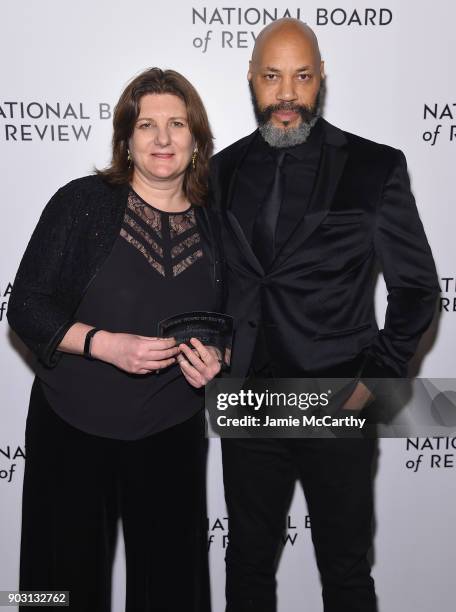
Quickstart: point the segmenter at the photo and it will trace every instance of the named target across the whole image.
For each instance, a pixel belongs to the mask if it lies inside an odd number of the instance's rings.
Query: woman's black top
[[[158,322],[172,315],[194,310],[214,310],[214,292],[209,263],[203,249],[194,206],[181,213],[166,213],[151,206],[130,190],[121,229],[110,253],[85,292],[74,319],[111,332],[121,332],[156,337]],[[77,428],[92,434],[126,440],[139,439],[177,424],[192,416],[203,407],[204,392],[189,385],[176,364],[158,374],[137,375],[129,374],[107,363],[96,360],[90,361],[79,355],[63,353],[55,368],[48,368],[37,362],[36,371],[50,405],[62,418]]]

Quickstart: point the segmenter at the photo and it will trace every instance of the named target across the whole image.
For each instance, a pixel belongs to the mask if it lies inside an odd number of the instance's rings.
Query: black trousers
[[[26,459],[23,494],[20,581],[20,590],[70,590],[70,610],[77,612],[110,612],[111,574],[118,518],[122,519],[126,558],[126,612],[208,612],[210,608],[207,556],[205,489],[206,444],[203,412],[178,425],[138,441],[121,441],[90,435],[72,427],[55,414],[46,401],[38,380],[33,385],[26,429]]]
[[[276,612],[276,586],[275,575],[281,539],[285,526],[286,517],[296,479],[301,481],[309,510],[312,537],[321,578],[325,612],[373,612],[377,610],[374,586],[367,557],[370,548],[373,510],[371,469],[375,448],[374,439],[222,439],[225,493],[229,515],[229,541],[226,558],[227,570],[227,612]],[[307,610],[304,600],[301,609]]]

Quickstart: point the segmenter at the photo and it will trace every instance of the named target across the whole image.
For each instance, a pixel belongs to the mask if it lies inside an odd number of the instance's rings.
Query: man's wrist
[[[382,379],[397,378],[398,374],[390,367],[380,362],[371,355],[368,355],[359,374],[359,380],[371,393],[375,399],[377,387]]]

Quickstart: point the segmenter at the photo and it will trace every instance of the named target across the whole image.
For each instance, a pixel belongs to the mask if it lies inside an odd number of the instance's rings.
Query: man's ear
[[[249,66],[247,76],[248,81],[251,81],[252,79],[252,62],[250,59],[249,64]]]
[[[323,60],[322,60],[320,64],[320,73],[321,79],[325,79],[326,75],[325,74],[325,64]]]

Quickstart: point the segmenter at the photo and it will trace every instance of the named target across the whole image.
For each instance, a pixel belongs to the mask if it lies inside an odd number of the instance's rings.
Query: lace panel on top
[[[129,192],[127,208],[124,217],[120,236],[141,253],[156,272],[165,277],[175,277],[187,269],[198,260],[203,257],[203,252],[199,245],[201,241],[197,226],[195,213],[192,208],[182,213],[166,213],[150,206],[132,190]]]

